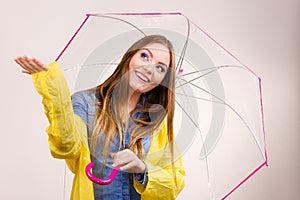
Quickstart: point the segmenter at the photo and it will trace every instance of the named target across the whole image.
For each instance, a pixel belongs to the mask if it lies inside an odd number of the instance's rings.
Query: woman
[[[55,158],[65,159],[71,171],[75,174],[72,191],[71,198],[83,200],[88,199],[175,199],[184,186],[184,179],[185,174],[180,156],[174,145],[173,120],[175,99],[174,95],[175,73],[175,59],[173,47],[167,39],[160,35],[151,35],[143,38],[136,42],[127,50],[113,74],[102,84],[94,88],[74,94],[71,100],[67,84],[56,62],[50,64],[50,68],[34,58],[19,57],[14,60],[23,68],[24,73],[32,74],[35,87],[42,97],[44,106],[50,125],[47,129],[49,140],[50,151]],[[83,169],[91,160],[95,163],[93,174],[99,177],[107,177],[112,167],[120,166],[120,171],[112,183],[104,186],[95,184],[88,180]]]

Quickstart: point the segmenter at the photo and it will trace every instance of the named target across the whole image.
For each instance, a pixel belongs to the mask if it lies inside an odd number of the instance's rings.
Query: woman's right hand
[[[22,68],[22,72],[24,73],[31,74],[36,73],[42,71],[47,71],[49,67],[38,60],[39,59],[33,58],[29,58],[26,56],[22,56],[24,57],[18,57],[14,59],[16,63],[20,65]]]

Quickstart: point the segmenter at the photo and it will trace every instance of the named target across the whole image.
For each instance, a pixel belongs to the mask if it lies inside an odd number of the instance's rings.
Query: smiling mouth
[[[141,73],[137,71],[135,73],[138,78],[144,82],[149,83],[150,81],[150,79]]]

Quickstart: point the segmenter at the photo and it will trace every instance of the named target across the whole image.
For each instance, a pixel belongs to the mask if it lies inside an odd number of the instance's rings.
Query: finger
[[[22,67],[22,65],[23,65],[21,61],[22,59],[22,57],[16,57],[14,60],[16,63]]]
[[[35,72],[39,72],[44,70],[40,67],[42,66],[40,66],[33,61],[31,60],[29,60],[29,64],[32,68],[32,70],[33,68]]]
[[[130,162],[131,163],[127,163],[127,164],[120,167],[120,171],[127,171],[134,172],[134,168],[133,170],[134,164]]]
[[[128,163],[120,167],[120,170],[123,171],[128,171],[138,173],[144,173],[146,168],[145,164],[141,161],[139,160],[135,160],[133,161]]]
[[[40,70],[47,71],[49,67],[37,59],[36,58],[32,58],[32,61],[37,65]]]
[[[25,73],[31,75],[31,72],[28,71],[24,69],[20,72]]]
[[[116,153],[111,153],[110,155],[113,159],[115,157]]]
[[[36,72],[35,71],[34,68],[33,70],[28,61],[28,60],[27,56],[22,56],[24,57],[19,57],[16,61],[22,68],[32,73]]]
[[[129,156],[121,156],[123,157],[116,156],[114,160],[114,165],[117,166],[122,166],[128,163],[133,161],[133,159]]]
[[[137,159],[137,156],[131,151],[127,149],[125,150],[120,151],[114,155],[114,163],[115,165],[119,165],[121,166],[126,164],[132,161]]]
[[[32,69],[34,73],[41,71],[40,66],[36,64],[33,60],[27,57],[25,59],[27,62],[28,66]]]

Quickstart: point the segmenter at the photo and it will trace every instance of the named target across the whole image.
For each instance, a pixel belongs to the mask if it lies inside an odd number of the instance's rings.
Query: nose
[[[152,75],[153,73],[153,69],[155,65],[156,64],[149,63],[149,64],[144,66],[143,69],[146,74]]]

